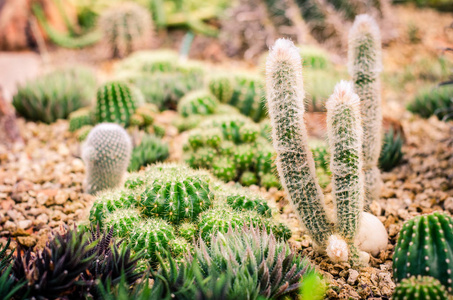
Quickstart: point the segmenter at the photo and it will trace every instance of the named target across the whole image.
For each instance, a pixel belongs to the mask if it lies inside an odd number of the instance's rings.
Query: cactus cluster
[[[216,115],[202,122],[197,128],[190,131],[187,142],[184,146],[186,150],[186,161],[192,168],[200,168],[211,169],[215,176],[222,180],[227,182],[233,180],[238,181],[247,186],[254,184],[259,184],[267,188],[274,187],[278,187],[279,183],[273,166],[272,159],[274,152],[269,142],[261,136],[259,126],[247,118],[241,115]]]
[[[128,167],[128,171],[132,172],[137,171],[142,167],[157,162],[163,161],[168,158],[169,154],[169,148],[167,143],[162,142],[162,140],[158,138],[154,135],[147,134],[142,137],[140,144],[133,149],[129,166]]]
[[[436,115],[439,119],[443,120],[447,120],[451,119],[451,113],[453,93],[453,87],[450,85],[443,85],[430,88],[422,88],[417,94],[412,102],[407,106],[408,110],[419,115],[424,118],[428,118],[433,115]]]
[[[416,300],[432,299],[445,300],[449,299],[448,293],[445,288],[438,280],[428,276],[414,276],[402,280],[396,287],[392,299],[397,300],[401,300],[405,299]]]
[[[112,57],[124,57],[137,50],[149,47],[152,41],[153,25],[151,16],[147,9],[138,4],[131,2],[127,2],[110,8],[101,14],[98,27],[103,31],[103,38],[105,43],[109,46]]]
[[[393,271],[395,280],[398,284],[405,278],[413,276],[431,276],[439,280],[446,288],[449,293],[453,293],[453,219],[443,213],[435,212],[435,213],[416,217],[408,221],[404,224],[395,247],[395,252],[393,256]]]
[[[91,100],[95,95],[96,78],[94,73],[88,69],[78,67],[58,70],[33,80],[27,81],[24,85],[19,87],[17,92],[13,97],[13,105],[18,113],[28,120],[49,123],[55,122],[58,119],[66,119],[70,113],[90,104]]]
[[[94,194],[100,191],[118,186],[120,184],[129,164],[132,148],[130,137],[122,127],[116,124],[106,123],[102,123],[93,128],[89,134],[82,150],[82,157],[86,165],[87,173],[86,185],[88,193]]]
[[[184,97],[182,97],[178,104],[178,113],[184,117],[187,117],[193,115],[210,115],[215,113],[219,104],[217,99],[207,90],[198,90],[187,93]]]

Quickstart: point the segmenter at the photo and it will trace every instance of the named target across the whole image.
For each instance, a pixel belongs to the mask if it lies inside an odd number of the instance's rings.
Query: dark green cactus
[[[219,104],[218,100],[207,90],[198,90],[187,93],[184,97],[183,96],[180,100],[178,104],[178,112],[184,117],[186,117],[197,114],[200,115],[210,115],[215,113]]]
[[[432,277],[426,276],[412,276],[412,277],[404,279],[397,285],[393,294],[392,299],[395,300],[422,300],[429,299],[448,300],[449,298],[448,294],[444,286],[436,279]]]
[[[137,107],[137,98],[135,93],[131,89],[128,84],[121,82],[110,82],[105,84],[98,89],[96,106],[95,111],[95,117],[97,122],[108,122],[117,123],[127,127],[130,123],[130,119]]]
[[[139,213],[137,209],[121,209],[113,212],[107,215],[104,222],[104,229],[107,230],[113,227],[113,232],[116,236],[121,237],[128,237],[131,232],[135,229],[142,220]]]
[[[403,139],[400,132],[395,132],[393,128],[389,128],[391,129],[385,133],[383,146],[380,154],[379,161],[379,165],[381,169],[387,172],[391,170],[400,163],[403,157],[402,147],[403,143]]]
[[[393,258],[393,270],[395,281],[398,283],[404,279],[416,275],[431,276],[439,280],[447,289],[449,293],[453,293],[453,219],[443,213],[435,212],[432,214],[415,217],[404,224],[395,247],[395,252]]]

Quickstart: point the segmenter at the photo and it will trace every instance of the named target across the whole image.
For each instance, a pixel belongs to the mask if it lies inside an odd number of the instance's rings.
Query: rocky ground
[[[372,258],[370,266],[356,271],[346,264],[331,264],[325,257],[317,255],[312,249],[310,238],[305,235],[297,220],[296,216],[284,198],[284,193],[275,189],[268,191],[262,190],[281,213],[276,217],[290,226],[293,231],[292,245],[319,267],[331,284],[327,294],[329,299],[349,299],[390,298],[394,287],[391,270],[393,248],[399,231],[404,221],[416,215],[441,210],[453,213],[453,127],[451,123],[444,123],[432,118],[428,120],[419,119],[403,121],[407,142],[404,148],[405,157],[403,163],[391,172],[383,174],[384,185],[381,200],[372,205],[372,212],[377,215],[385,225],[389,234],[390,242],[386,251],[382,251],[377,258]],[[47,241],[49,233],[62,227],[71,226],[85,218],[93,200],[93,196],[83,193],[83,184],[85,168],[80,156],[80,144],[71,133],[67,132],[68,125],[66,121],[60,121],[52,125],[37,124],[19,119],[19,125],[25,141],[25,146],[16,146],[11,149],[0,145],[0,243],[5,244],[9,235],[15,239],[12,248],[18,243],[26,247],[40,247]],[[168,123],[166,140],[181,141],[182,137],[177,135]],[[177,160],[181,154],[176,146],[181,142],[173,142],[171,159]],[[172,112],[163,113],[163,120],[171,120]],[[258,190],[256,186],[250,188]]]

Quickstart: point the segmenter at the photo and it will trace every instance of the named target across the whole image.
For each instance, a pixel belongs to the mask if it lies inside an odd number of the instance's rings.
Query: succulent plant
[[[8,254],[7,255],[7,251],[11,241],[11,238],[8,238],[6,245],[2,248],[1,246],[0,249],[0,274],[8,267],[9,267],[12,261],[12,259],[14,251],[12,251]]]
[[[273,187],[280,188],[281,186],[278,176],[275,175],[271,173],[266,173],[268,174],[262,174],[260,177],[260,186],[264,187],[264,188],[268,189]]]
[[[91,125],[86,125],[82,127],[75,132],[76,136],[78,141],[83,142],[87,137],[90,132],[93,128],[93,126]]]
[[[89,125],[93,125],[93,120],[90,108],[86,107],[88,108],[82,108],[73,112],[69,115],[69,131],[74,132],[79,129],[85,126]]]
[[[267,200],[260,195],[249,190],[245,188],[240,187],[236,187],[222,186],[216,193],[216,199],[226,202],[229,206],[236,210],[240,211],[244,211],[248,210],[256,212],[260,215],[267,217],[272,217],[272,212],[270,208],[267,203]]]
[[[108,82],[99,88],[97,94],[97,99],[95,113],[95,118],[98,123],[107,122],[117,123],[127,127],[130,123],[130,120],[136,109],[137,105],[137,97],[128,84],[121,82]]]
[[[136,50],[149,47],[152,40],[153,22],[150,14],[146,8],[132,2],[128,2],[112,7],[101,14],[99,20],[99,27],[103,32],[105,42],[110,48],[112,57],[124,57]]]
[[[411,300],[434,299],[445,300],[449,299],[448,293],[443,285],[436,279],[432,277],[426,276],[412,276],[412,277],[404,279],[397,285],[393,294],[392,299],[397,300],[402,300],[404,299]]]
[[[436,115],[441,120],[445,117],[445,119],[451,118],[447,114],[453,106],[452,97],[453,99],[453,86],[449,85],[444,85],[431,88],[422,88],[417,94],[412,102],[407,106],[408,110],[419,115],[424,118],[428,118],[433,115]]]
[[[88,69],[78,67],[58,70],[33,80],[27,81],[24,85],[19,87],[17,92],[13,98],[13,105],[18,113],[28,120],[49,123],[55,122],[58,119],[66,119],[70,113],[90,104],[91,101],[95,94],[96,78],[93,72]]]
[[[446,288],[449,293],[453,293],[453,219],[445,214],[437,212],[432,214],[419,216],[409,220],[404,224],[395,247],[395,252],[393,258],[393,272],[396,283],[400,283],[405,278],[418,275],[427,276],[431,276],[439,280]]]
[[[226,182],[228,182],[234,180],[237,176],[237,168],[236,164],[234,160],[228,157],[219,157],[221,158],[215,160],[212,164],[212,171],[215,176],[220,179]]]
[[[244,172],[243,172],[239,180],[242,185],[247,186],[253,185],[258,183],[258,179],[254,172],[246,171]]]
[[[317,46],[309,45],[305,45],[303,46],[299,46],[299,53],[302,58],[302,62],[303,66],[309,69],[331,69],[332,65],[328,52],[321,48]]]
[[[256,122],[262,120],[266,115],[265,104],[261,101],[264,97],[265,92],[264,85],[264,81],[260,77],[252,76],[242,75],[237,75],[234,79],[234,91],[229,104],[238,108],[241,113],[249,117]]]
[[[111,228],[115,236],[120,237],[128,237],[133,230],[142,220],[140,216],[139,211],[135,209],[119,209],[107,215],[104,221],[104,229]]]
[[[379,165],[382,170],[387,172],[391,170],[400,163],[403,157],[402,147],[403,143],[403,139],[400,132],[396,132],[392,127],[385,133],[383,146],[380,154],[379,161]]]
[[[21,291],[26,284],[27,283],[24,279],[18,280],[12,276],[12,265],[10,265],[0,272],[0,299],[17,299],[24,298],[24,294],[20,298]]]
[[[212,75],[208,78],[207,83],[208,87],[210,91],[220,102],[225,104],[229,103],[232,97],[234,90],[234,81],[231,75],[225,74],[215,74],[217,75]]]
[[[132,150],[131,159],[128,167],[128,171],[137,171],[143,166],[157,162],[165,160],[169,155],[169,149],[168,144],[164,143],[158,138],[156,136],[146,134],[142,139],[140,144]]]
[[[103,190],[116,187],[120,184],[129,164],[132,147],[130,138],[125,130],[120,126],[116,124],[107,123],[103,123],[94,127],[89,134],[82,150],[82,157],[86,165],[87,173],[87,192],[93,194]]]
[[[234,152],[233,157],[240,171],[241,170],[246,170],[250,168],[251,168],[251,166],[255,164],[255,148],[250,145],[246,144],[242,144],[244,145],[239,145],[236,149],[235,154]]]
[[[181,237],[176,237],[176,238],[170,241],[169,242],[169,246],[170,252],[174,258],[181,258],[185,255],[191,251],[191,244],[193,241],[188,242],[187,240]]]
[[[200,115],[210,115],[215,113],[217,108],[219,104],[217,99],[207,90],[196,90],[188,93],[181,98],[178,104],[178,112],[184,117],[186,117],[197,114]]]
[[[379,198],[381,182],[379,170],[377,166],[381,149],[382,114],[381,109],[380,84],[379,74],[382,70],[381,43],[380,30],[374,19],[368,15],[360,15],[355,18],[354,23],[349,33],[349,45],[348,56],[349,72],[354,83],[354,89],[360,100],[360,108],[362,113],[363,139],[363,171],[365,175],[365,205],[368,206]]]
[[[197,227],[194,223],[188,222],[184,222],[177,227],[177,232],[179,236],[180,236],[187,240],[185,241],[192,242],[193,242],[196,237],[197,231]]]

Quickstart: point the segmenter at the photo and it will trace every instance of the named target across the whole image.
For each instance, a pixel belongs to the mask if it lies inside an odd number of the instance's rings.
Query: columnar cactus
[[[304,121],[304,93],[302,75],[302,66],[299,51],[290,40],[278,39],[271,50],[266,65],[266,72],[267,82],[266,86],[269,114],[271,119],[273,142],[277,155],[276,164],[282,184],[295,210],[298,214],[300,221],[304,224],[315,243],[322,247],[326,246],[327,240],[334,230],[325,210],[324,196],[317,181],[313,157],[308,145],[308,136]]]
[[[393,271],[395,280],[398,284],[405,278],[416,275],[431,276],[439,280],[447,289],[449,293],[453,293],[453,219],[445,214],[437,212],[436,213],[416,217],[406,222],[401,231],[395,248],[395,252],[393,258]]]
[[[190,92],[180,99],[178,106],[178,111],[183,117],[187,117],[191,115],[197,114],[202,115],[210,115],[215,113],[217,108],[219,104],[218,100],[208,91],[204,90],[198,90]]]
[[[357,95],[353,91],[352,84],[342,81],[336,86],[333,94],[326,103],[327,109],[327,125],[331,154],[332,190],[337,219],[336,222],[336,232],[349,243],[353,242],[359,227],[359,218],[360,214],[363,209],[363,193],[362,152],[362,134],[360,110],[360,101]]]
[[[86,165],[87,173],[87,192],[93,194],[103,190],[115,187],[120,184],[128,166],[131,154],[132,146],[131,140],[126,131],[120,125],[108,123],[103,123],[94,127],[89,134],[82,150],[82,157]]]
[[[147,9],[135,3],[134,2],[120,4],[107,10],[99,17],[99,26],[103,32],[105,42],[108,44],[111,50],[112,57],[124,57],[136,50],[150,46],[152,38],[153,23],[152,22],[151,16]]]
[[[128,126],[131,118],[135,111],[137,106],[137,102],[136,95],[126,83],[120,82],[110,82],[105,84],[98,89],[96,106],[95,111],[96,122],[111,122],[120,124],[124,126]]]
[[[445,300],[449,299],[448,293],[443,285],[439,281],[432,277],[426,276],[412,276],[412,277],[402,280],[396,287],[392,297],[393,300],[419,300],[432,299]]]
[[[365,175],[365,206],[370,205],[372,201],[378,200],[380,194],[381,184],[380,173],[377,166],[381,148],[381,135],[382,119],[379,75],[382,69],[381,47],[380,30],[373,18],[368,15],[358,15],[349,33],[348,68],[354,84],[354,89],[361,101],[360,108],[361,106],[363,133],[363,168]]]

